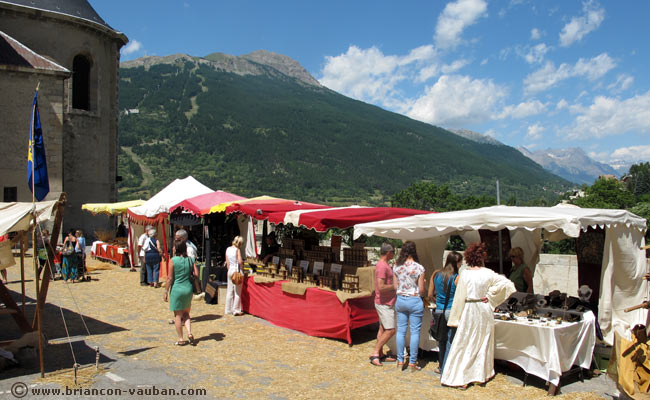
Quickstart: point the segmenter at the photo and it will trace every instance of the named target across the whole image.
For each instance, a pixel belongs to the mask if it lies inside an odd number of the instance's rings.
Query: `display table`
[[[308,288],[303,295],[288,294],[282,291],[282,281],[258,284],[254,282],[254,276],[248,276],[244,281],[241,293],[242,308],[246,312],[264,319],[277,326],[296,330],[312,336],[342,339],[351,344],[350,330],[374,323],[379,321],[374,305],[374,294],[369,296],[347,300],[343,303],[338,300],[336,293],[315,288]]]
[[[547,381],[552,385],[558,386],[562,373],[570,370],[573,365],[588,369],[591,363],[595,342],[595,317],[592,311],[585,312],[581,321],[572,323],[564,322],[559,326],[542,326],[538,323],[530,325],[528,322],[495,320],[495,358],[511,362],[522,368],[525,372],[539,377]],[[420,335],[420,348],[429,351],[438,350],[436,339],[431,338],[428,331],[432,317],[430,310],[425,310]],[[393,353],[397,353],[394,335],[387,344]],[[408,331],[406,342],[408,344]]]
[[[126,267],[130,266],[129,255],[127,248],[116,245],[109,244],[101,241],[95,241],[92,245],[90,253],[92,257],[106,261],[113,262],[122,267]]]
[[[596,338],[595,333],[595,317],[592,311],[584,312],[582,321],[569,323],[565,322],[558,326],[542,326],[538,323],[532,324],[521,321],[509,321],[495,320],[495,358],[511,362],[519,366],[528,373],[539,377],[558,387],[563,372],[567,372],[575,365],[586,369],[590,368]]]

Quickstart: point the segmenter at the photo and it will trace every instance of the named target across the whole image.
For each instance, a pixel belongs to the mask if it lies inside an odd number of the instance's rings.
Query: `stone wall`
[[[88,235],[99,229],[113,229],[112,222],[106,218],[97,218],[81,210],[81,204],[91,202],[117,202],[117,128],[118,106],[117,99],[119,51],[126,40],[124,36],[100,26],[68,16],[31,10],[4,9],[0,8],[0,24],[2,30],[34,51],[72,71],[74,56],[82,54],[90,61],[90,110],[72,109],[72,78],[65,80],[58,95],[62,106],[61,128],[52,133],[58,136],[58,143],[62,150],[62,156],[57,162],[61,165],[59,179],[62,183],[62,190],[67,193],[67,205],[64,218],[64,229],[82,228]],[[24,174],[24,166],[18,163],[15,174]],[[2,140],[9,132],[0,132]],[[21,195],[18,200],[27,201]]]
[[[27,183],[27,163],[28,139],[33,97],[37,85],[40,79],[40,86],[38,99],[40,118],[45,142],[50,191],[46,199],[57,199],[63,188],[63,157],[62,153],[63,121],[63,102],[64,82],[62,78],[54,75],[44,75],[26,72],[10,71],[3,70],[0,74],[0,84],[3,94],[0,98],[0,113],[2,120],[0,127],[0,138],[3,150],[3,161],[0,165],[0,187],[17,187],[18,201],[32,202],[32,194]]]

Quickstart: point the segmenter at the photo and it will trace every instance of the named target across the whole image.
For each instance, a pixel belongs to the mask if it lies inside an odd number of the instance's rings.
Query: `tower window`
[[[74,109],[90,110],[90,62],[85,56],[81,55],[74,56],[73,65],[73,75],[72,88],[73,94],[72,105]]]

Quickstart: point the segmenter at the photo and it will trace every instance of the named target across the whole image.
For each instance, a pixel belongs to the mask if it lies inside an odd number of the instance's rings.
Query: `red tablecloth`
[[[252,277],[247,277],[244,281],[241,296],[243,310],[248,313],[262,318],[275,325],[299,331],[313,336],[343,339],[351,344],[351,330],[379,321],[374,305],[374,295],[349,300],[342,304],[338,299],[335,293],[314,288],[307,289],[304,295],[296,295],[283,292],[281,282],[255,284]]]
[[[128,249],[102,242],[93,242],[94,253],[91,249],[91,256],[104,260],[114,262],[120,266],[128,266],[130,265]],[[121,253],[117,251],[121,248]]]

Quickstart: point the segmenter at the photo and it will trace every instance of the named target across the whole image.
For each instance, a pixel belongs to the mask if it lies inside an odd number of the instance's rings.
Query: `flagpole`
[[[44,368],[43,343],[41,321],[41,311],[38,300],[40,291],[39,284],[40,275],[38,269],[36,259],[37,258],[36,251],[37,253],[36,231],[37,221],[35,203],[35,168],[36,156],[35,158],[34,121],[37,104],[33,104],[31,123],[31,136],[30,140],[32,159],[32,204],[33,222],[32,239],[33,257],[32,255],[35,279],[36,297],[36,319],[38,336],[40,368],[41,372],[41,377],[44,378]],[[37,84],[35,96],[37,96],[40,86],[40,79]]]

